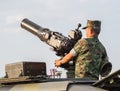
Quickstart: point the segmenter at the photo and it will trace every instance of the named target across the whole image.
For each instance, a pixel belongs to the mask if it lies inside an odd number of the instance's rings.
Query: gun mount
[[[79,31],[79,27],[81,27],[81,23],[80,25],[79,23],[77,29],[73,30],[70,31],[68,37],[65,36],[58,32],[51,31],[50,29],[46,28],[44,28],[27,19],[26,17],[25,19],[23,19],[21,23],[21,27],[35,35],[39,38],[40,38],[40,40],[46,43],[53,48],[53,49],[56,53],[57,56],[61,56],[61,57],[65,56],[65,54],[69,52],[75,44],[82,36],[82,34],[80,30]],[[71,62],[61,65],[61,67],[66,69],[67,70],[71,69],[74,64],[72,61]]]

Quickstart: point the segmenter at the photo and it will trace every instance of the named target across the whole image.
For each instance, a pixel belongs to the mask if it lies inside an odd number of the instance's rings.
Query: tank
[[[6,75],[2,78],[0,78],[0,91],[120,91],[120,70],[118,70],[110,74],[112,68],[112,64],[110,63],[106,63],[102,68],[101,66],[100,77],[98,80],[86,78],[72,78],[68,76],[66,77],[68,78],[61,78],[59,72],[55,74],[55,73],[52,75],[48,75],[46,71],[47,67],[45,62],[31,62],[21,61],[23,62],[19,62],[7,64],[5,66],[5,71]],[[35,35],[40,38],[40,40],[44,42],[54,48],[54,52],[55,51],[57,56],[63,56],[73,47],[77,40],[81,38],[82,35],[80,31],[79,32],[80,23],[77,28],[77,29],[71,31],[68,38],[60,33],[51,31],[50,29],[46,28],[44,28],[40,26],[25,18],[21,23],[21,27],[25,29]],[[66,65],[62,65],[62,67],[68,70],[68,73],[69,72],[68,65],[72,66],[74,66],[74,63],[71,65],[68,62]],[[70,44],[73,43],[72,45]]]
[[[55,78],[51,78],[51,77],[47,75],[46,71],[46,67],[45,63],[41,62],[38,63],[34,62],[17,62],[19,63],[15,63],[7,64],[6,67],[6,75],[5,77],[0,79],[0,91],[120,91],[120,70],[117,71],[105,77],[98,80],[91,79],[85,78],[77,79],[79,78],[61,78],[59,77]],[[36,71],[37,69],[37,73]]]

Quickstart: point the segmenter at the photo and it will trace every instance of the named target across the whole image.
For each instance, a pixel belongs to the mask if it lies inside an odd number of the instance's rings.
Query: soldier
[[[82,29],[85,29],[86,34],[86,38],[83,38],[79,40],[68,54],[63,57],[63,58],[59,60],[55,60],[55,66],[58,67],[67,62],[68,62],[74,58],[75,58],[75,78],[84,78],[97,79],[99,78],[99,74],[101,66],[105,63],[108,62],[108,59],[105,47],[103,45],[99,40],[98,37],[100,33],[101,29],[101,21],[95,20],[88,20],[87,22],[87,26]]]

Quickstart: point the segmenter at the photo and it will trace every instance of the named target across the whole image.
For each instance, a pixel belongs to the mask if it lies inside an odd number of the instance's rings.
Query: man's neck
[[[87,36],[87,38],[94,38],[94,37],[98,38],[98,36],[96,35],[93,36],[92,34],[91,36]]]

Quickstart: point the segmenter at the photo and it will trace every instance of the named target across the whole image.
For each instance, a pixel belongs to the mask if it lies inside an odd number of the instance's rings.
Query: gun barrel
[[[21,27],[35,35],[41,39],[39,40],[46,42],[48,44],[49,44],[48,41],[47,41],[50,35],[51,31],[48,30],[50,29],[44,28],[43,28],[40,26],[31,21],[26,18],[24,19],[23,19],[21,23]]]
[[[42,33],[43,32],[43,28],[40,26],[31,21],[26,18],[24,19],[23,19],[21,23],[21,27],[35,35],[39,36],[40,32]]]

